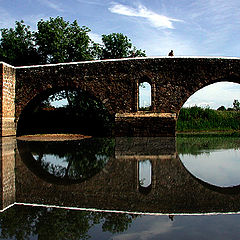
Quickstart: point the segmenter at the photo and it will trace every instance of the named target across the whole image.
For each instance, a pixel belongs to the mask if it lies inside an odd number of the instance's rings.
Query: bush
[[[177,123],[177,131],[206,131],[213,130],[211,131],[217,130],[221,131],[226,130],[239,130],[240,128],[240,112],[234,111],[220,111],[207,108],[204,108],[206,109],[200,107],[194,106],[195,107],[187,108],[182,108],[179,115]]]

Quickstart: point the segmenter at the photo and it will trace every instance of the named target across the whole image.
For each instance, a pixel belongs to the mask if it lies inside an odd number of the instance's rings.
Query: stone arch
[[[231,75],[227,78],[217,78],[217,77],[212,80],[204,80],[204,79],[197,85],[192,88],[191,91],[185,91],[186,94],[183,97],[179,103],[178,107],[177,108],[177,112],[178,114],[182,107],[188,99],[198,91],[204,88],[213,84],[219,83],[222,82],[226,82],[240,84],[240,77],[238,77],[235,75]]]
[[[26,96],[25,100],[21,106],[21,110],[22,111],[18,112],[18,117],[16,123],[16,127],[17,135],[21,135],[19,133],[19,125],[21,125],[24,120],[24,115],[29,113],[40,104],[40,102],[44,100],[51,95],[60,92],[64,90],[73,91],[81,91],[89,96],[89,98],[97,101],[101,104],[103,109],[105,109],[111,120],[112,122],[114,117],[114,116],[111,115],[110,110],[105,106],[108,104],[103,101],[101,101],[100,97],[93,93],[92,91],[84,90],[80,87],[70,86],[72,87],[64,87],[58,86],[60,87],[50,87],[46,89],[42,90],[42,89],[38,92],[33,92],[35,93],[29,96]]]
[[[111,107],[106,99],[102,97],[95,92],[88,88],[83,86],[79,86],[76,84],[77,85],[63,86],[52,86],[50,85],[34,91],[30,94],[25,95],[23,91],[22,95],[24,96],[18,96],[17,100],[16,111],[16,122],[18,122],[20,116],[26,107],[30,104],[30,105],[38,101],[42,100],[47,96],[49,96],[55,93],[59,92],[63,90],[80,90],[88,93],[91,97],[96,99],[99,101],[108,109],[109,113],[113,113]]]

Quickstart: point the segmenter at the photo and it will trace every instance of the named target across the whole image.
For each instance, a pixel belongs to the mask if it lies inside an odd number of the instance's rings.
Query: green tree
[[[90,29],[84,26],[82,27],[79,26],[76,20],[71,24],[67,21],[64,21],[62,17],[56,17],[46,21],[42,20],[38,22],[38,30],[35,34],[35,40],[38,47],[39,53],[41,57],[41,61],[44,63],[70,62],[74,61],[89,60],[93,59],[90,49],[92,41],[88,35],[88,32],[90,32]]]
[[[220,107],[216,110],[221,111],[226,111],[226,108],[223,106]]]
[[[130,39],[126,36],[121,33],[111,33],[113,34],[106,35],[102,35],[102,39],[103,45],[102,45],[100,50],[98,49],[100,55],[99,58],[102,59],[114,59],[131,57],[135,57],[140,56],[138,57],[146,56],[145,51],[139,50],[137,48],[133,46]]]
[[[67,62],[98,59],[122,58],[131,57],[146,56],[145,52],[133,46],[130,39],[121,33],[114,33],[107,35],[102,35],[102,40],[103,44],[94,43],[90,38],[88,34],[91,30],[85,26],[80,27],[75,19],[72,24],[58,16],[45,21],[42,20],[37,23],[38,28],[37,32],[31,32],[30,27],[25,25],[23,19],[20,23],[17,20],[15,28],[5,29],[7,28],[0,29],[1,34],[0,45],[0,61],[4,61],[16,66],[22,65],[43,64],[48,63]]]
[[[5,29],[7,28],[0,29],[1,35],[2,35],[0,41],[0,61],[2,61],[6,62],[15,66],[37,64],[39,61],[39,56],[36,49],[34,42],[34,34],[30,31],[30,27],[25,25],[23,20],[20,22],[16,21],[15,29],[11,28],[9,29]]]
[[[233,105],[233,109],[236,111],[240,111],[240,102],[238,100],[234,100]]]

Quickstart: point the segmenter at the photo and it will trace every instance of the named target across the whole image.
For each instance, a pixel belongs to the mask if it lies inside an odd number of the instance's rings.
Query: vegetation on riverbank
[[[190,108],[182,108],[179,115],[177,123],[177,132],[181,134],[181,132],[210,132],[207,134],[222,134],[227,135],[225,134],[232,135],[240,135],[240,111],[233,110],[231,111],[226,111],[216,110],[194,106]],[[222,133],[222,131],[228,131],[228,133]]]

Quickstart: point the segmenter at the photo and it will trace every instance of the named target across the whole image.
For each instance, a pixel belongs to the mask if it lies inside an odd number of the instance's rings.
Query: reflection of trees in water
[[[43,169],[54,176],[69,179],[85,179],[91,177],[97,173],[105,166],[108,161],[110,157],[114,156],[114,140],[109,138],[95,138],[93,139],[84,139],[79,141],[49,142],[29,142],[28,146],[36,161]],[[57,159],[55,164],[48,161],[48,156],[53,156]],[[62,160],[64,160],[65,164],[61,164]],[[58,159],[60,163],[57,163]]]
[[[240,143],[240,139],[236,137],[219,137],[215,136],[217,137],[177,137],[176,141],[177,145],[177,150],[179,154],[189,154],[196,155],[209,153],[209,150],[226,149],[239,149]]]
[[[106,232],[107,231],[111,232],[112,233],[118,233],[122,232],[127,231],[127,230],[132,222],[133,219],[137,218],[137,215],[124,214],[102,213],[98,215],[100,215],[100,219],[101,219],[103,223],[102,226],[102,230]]]
[[[52,239],[57,240],[74,239],[90,239],[89,230],[97,224],[102,224],[102,230],[111,232],[112,233],[117,233],[126,231],[132,222],[137,216],[137,215],[98,212],[76,211],[62,209],[46,208],[34,207],[18,206],[17,205],[0,214],[1,238],[15,238],[18,240],[23,240],[30,239],[31,236],[37,235],[39,239]]]

